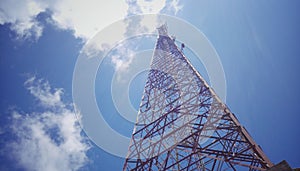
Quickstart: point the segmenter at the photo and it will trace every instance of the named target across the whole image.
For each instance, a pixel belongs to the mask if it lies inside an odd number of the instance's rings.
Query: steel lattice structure
[[[149,72],[137,118],[123,170],[186,170],[265,170],[273,165],[260,148],[254,141],[244,127],[239,122],[235,116],[219,98],[176,46],[174,40],[168,36],[166,25],[162,25],[158,30],[159,34],[152,60],[151,69]]]

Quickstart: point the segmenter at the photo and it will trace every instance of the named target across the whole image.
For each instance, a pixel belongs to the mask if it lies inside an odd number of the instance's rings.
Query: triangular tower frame
[[[152,60],[151,67],[148,76],[139,110],[138,118],[135,125],[128,153],[123,170],[210,170],[265,170],[273,165],[261,149],[255,142],[245,128],[241,125],[236,117],[220,99],[205,81],[175,44],[175,40],[168,36],[166,25],[162,25],[158,30],[159,34]]]

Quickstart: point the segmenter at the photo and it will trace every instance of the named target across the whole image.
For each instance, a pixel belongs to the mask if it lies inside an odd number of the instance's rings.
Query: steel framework
[[[246,130],[239,122],[235,116],[219,98],[200,75],[193,67],[188,60],[177,47],[173,39],[168,36],[166,24],[158,28],[159,35],[152,60],[151,67],[148,76],[139,110],[137,121],[135,125],[128,152],[123,170],[186,170],[265,170],[273,165],[263,152],[261,148],[257,145]]]

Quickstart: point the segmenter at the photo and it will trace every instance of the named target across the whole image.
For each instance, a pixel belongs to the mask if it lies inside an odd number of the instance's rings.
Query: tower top
[[[159,35],[166,36],[168,36],[167,24],[166,23],[157,28]]]

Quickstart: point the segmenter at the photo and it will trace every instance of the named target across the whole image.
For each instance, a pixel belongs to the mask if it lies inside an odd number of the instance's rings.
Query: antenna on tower
[[[168,30],[167,23],[164,23],[164,24],[157,28],[159,35],[166,36],[168,36]]]
[[[185,44],[183,43],[181,43],[181,52],[183,52],[184,47],[185,49]]]

